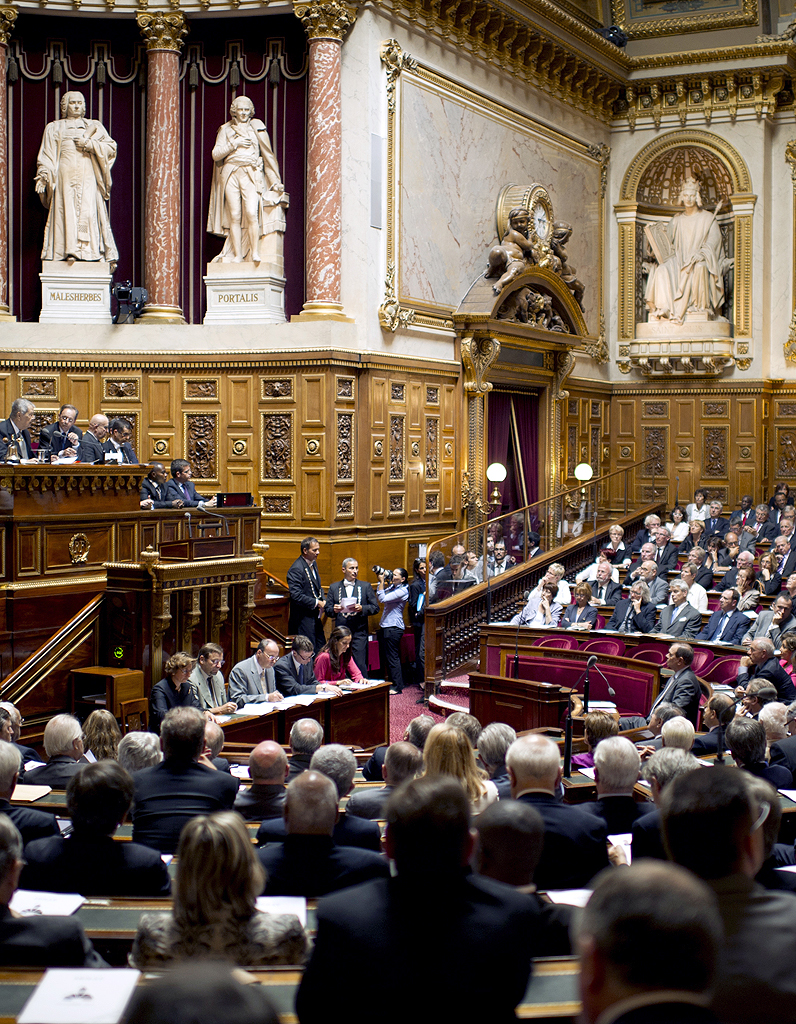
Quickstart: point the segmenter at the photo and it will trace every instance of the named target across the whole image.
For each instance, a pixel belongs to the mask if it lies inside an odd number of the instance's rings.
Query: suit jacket
[[[360,886],[354,891],[332,895],[319,902],[317,939],[295,1002],[301,1024],[316,1024],[340,1017],[359,1022],[372,1019],[374,1006],[384,1024],[411,1021],[489,1021],[498,1024],[515,1020],[514,1008],[523,997],[542,928],[538,906],[531,898],[489,878],[461,873],[441,881],[442,896],[428,902],[426,886],[412,878],[383,878]],[[410,963],[412,936],[421,935],[433,953],[438,976],[456,980],[452,984],[432,985],[423,991],[421,1009],[415,985],[408,984],[404,970],[385,971],[384,966]],[[341,990],[339,983],[351,964],[357,964],[357,983]]]
[[[623,834],[632,832],[632,824],[649,810],[649,805],[637,802],[631,794],[599,797],[594,805],[594,812],[605,822],[607,835]]]
[[[675,676],[672,676],[653,703],[651,711],[659,704],[663,702],[671,703],[682,709],[690,722],[696,727],[697,718],[702,691],[696,674],[690,669],[685,669]]]
[[[615,605],[618,601],[622,599],[622,585],[609,580],[605,587],[605,594],[603,599],[603,603],[610,606]],[[600,584],[595,581],[591,585],[594,597],[599,596]]]
[[[661,821],[660,812],[655,809],[637,819],[632,826],[632,850],[634,862],[639,859],[645,857],[662,860],[668,860],[664,847],[661,832]]]
[[[142,480],[140,491],[140,500],[153,499],[153,508],[172,508],[172,502],[165,497],[168,488],[168,484],[161,487],[147,477]]]
[[[0,813],[6,814],[21,834],[24,846],[35,840],[61,835],[55,816],[50,813],[35,810],[29,807],[22,807],[12,806],[8,800],[0,799]]]
[[[384,807],[395,787],[385,786],[379,789],[371,790],[361,789],[352,793],[346,806],[346,814],[365,819],[379,819],[384,818]]]
[[[66,755],[59,755],[52,758],[42,767],[26,772],[25,779],[25,784],[36,785],[47,785],[57,789],[65,789],[71,777],[82,769],[88,762],[83,758],[77,761]]]
[[[389,863],[385,857],[371,851],[348,846],[336,845],[331,836],[299,835],[288,835],[280,842],[269,843],[258,850],[257,854],[266,870],[267,878],[264,895],[296,895],[312,898],[378,878],[386,878],[389,874]]]
[[[301,555],[291,566],[286,577],[289,589],[290,603],[288,634],[293,635],[301,634],[311,639],[315,638],[317,621],[319,617],[319,611],[316,604],[318,599],[323,599],[324,593],[313,570],[318,570],[315,562],[311,567]]]
[[[779,562],[777,562],[777,570],[783,579],[787,580],[788,576],[792,574],[796,569],[796,549],[791,548],[790,552],[782,569],[779,568]]]
[[[59,454],[65,449],[71,447],[72,443],[62,431],[57,422],[45,426],[40,432],[38,444],[40,448],[49,448],[52,453]],[[74,433],[78,438],[78,444],[74,447],[79,451],[79,443],[83,435],[81,429],[76,426],[72,426],[67,433]]]
[[[705,530],[703,536],[703,540],[713,535],[719,535],[723,537],[729,529],[730,524],[728,519],[721,516],[713,520],[709,515],[704,521]]]
[[[787,704],[796,699],[796,688],[791,678],[780,665],[777,657],[772,657],[761,664],[752,668],[746,675],[745,681],[748,682],[754,679],[769,681],[777,689],[778,700]],[[744,680],[742,671],[739,670],[738,680],[741,684]]]
[[[644,543],[655,543],[655,538],[650,531],[642,527],[638,532],[630,545],[630,552],[637,556],[638,556]]]
[[[0,965],[37,968],[62,967],[104,967],[108,966],[96,952],[84,932],[82,924],[74,917],[27,916],[14,918],[6,906],[0,910]]]
[[[240,706],[244,703],[258,703],[267,701],[268,694],[275,692],[276,688],[275,673],[273,667],[268,666],[265,670],[265,692],[261,689],[260,674],[260,667],[257,657],[253,656],[236,664],[231,671],[229,677],[229,692],[230,700],[238,701]]]
[[[133,841],[156,849],[163,853],[175,853],[180,833],[185,823],[196,815],[231,809],[238,789],[238,780],[229,774],[216,771],[192,761],[187,764],[170,759],[150,768],[140,770],[134,774],[135,796],[133,815]]]
[[[312,754],[304,753],[293,753],[289,759],[289,766],[288,776],[286,781],[288,784],[296,777],[305,771],[309,770]]]
[[[676,568],[678,563],[678,554],[679,546],[667,541],[667,544],[661,549],[656,548],[656,553],[654,559],[658,565],[658,572],[659,576],[663,576],[668,572]]]
[[[777,526],[770,522],[767,522],[761,525],[759,533],[756,535],[742,531],[739,536],[739,546],[740,550],[754,551],[756,545],[762,541],[768,541],[772,543],[780,531]],[[757,525],[756,522],[749,525]]]
[[[584,887],[601,870],[608,865],[605,822],[585,807],[560,803],[552,794],[540,792],[527,792],[517,797],[520,801],[534,807],[543,818],[545,829],[541,859],[533,876],[539,889],[563,889]]]
[[[368,634],[368,616],[378,614],[380,607],[371,584],[366,581],[357,580],[354,585],[353,595],[358,597],[357,603],[361,604],[363,612],[349,615],[334,612],[334,605],[340,603],[341,595],[345,596],[344,581],[335,582],[328,588],[325,609],[327,617],[334,620],[335,626],[344,626],[350,630],[352,634]]]
[[[227,702],[226,690],[223,676],[220,671],[211,677],[212,682],[208,682],[208,676],[200,669],[198,661],[189,677],[189,682],[196,692],[201,710],[207,710],[211,708],[221,706]]]
[[[185,507],[198,507],[204,500],[197,492],[194,483],[190,480],[183,484],[178,484],[176,480],[172,479],[166,483],[165,496],[169,503],[175,499],[179,499],[183,501]],[[184,494],[183,487],[187,488],[188,497]]]
[[[708,755],[717,753],[718,749],[718,727],[714,727],[706,733],[696,735],[694,741],[691,752],[696,756]],[[726,747],[726,741],[724,745]]]
[[[577,614],[580,613],[577,621],[588,623],[592,628],[596,627],[596,622],[598,613],[597,609],[588,605],[583,609],[579,609],[577,604],[570,604],[566,608],[562,617],[559,623],[559,628],[567,629],[575,623]]]
[[[785,633],[796,630],[796,618],[792,615],[784,622],[772,628],[772,623],[775,609],[771,608],[766,611],[761,612],[757,618],[744,635],[743,643],[751,643],[752,639],[768,636],[777,648],[780,639]]]
[[[383,776],[382,771],[388,747],[384,744],[375,748],[371,756],[362,769],[363,776],[366,781],[375,782],[379,782],[383,781]]]
[[[345,810],[339,817],[334,829],[332,838],[337,846],[356,847],[377,853],[381,852],[381,835],[377,822],[350,814]],[[283,818],[265,820],[257,831],[257,841],[260,846],[270,843],[283,842],[288,834]]]
[[[103,445],[92,432],[88,431],[82,435],[78,455],[78,460],[82,463],[92,464],[95,463],[104,463],[104,450]]]
[[[793,786],[793,776],[789,769],[781,765],[770,765],[765,761],[748,764],[744,764],[743,768],[751,774],[768,782],[776,789],[784,788],[789,789]]]
[[[642,604],[638,613],[633,612],[629,631],[633,632],[650,633],[654,623],[656,613],[655,604],[651,603]],[[620,630],[631,603],[630,598],[624,598],[616,604],[613,615],[606,625],[606,629]]]
[[[6,460],[10,440],[21,435],[27,447],[27,458],[33,457],[32,445],[32,441],[30,433],[27,429],[21,431],[14,425],[10,419],[0,421],[0,463]]]
[[[157,851],[133,842],[118,842],[109,836],[84,835],[74,834],[68,837],[60,836],[40,839],[25,846],[25,865],[19,887],[40,891],[79,893],[85,896],[156,897],[170,896],[170,880],[168,870]]]
[[[773,765],[779,765],[788,768],[796,779],[796,736],[788,736],[771,744],[770,749],[770,763]]]
[[[669,586],[665,575],[659,576],[648,585],[650,592],[650,604],[655,606],[667,603],[669,596]]]
[[[149,698],[149,728],[151,732],[159,733],[163,718],[168,711],[175,707],[191,706],[200,709],[200,702],[196,687],[189,682],[183,683],[176,691],[173,685],[168,679],[164,678],[153,686]]]
[[[407,611],[410,624],[419,628],[422,624],[424,619],[425,611],[424,605],[417,612],[417,605],[420,595],[424,594],[424,603],[425,605],[425,596],[426,584],[425,579],[415,578],[409,586],[409,596],[407,604]],[[478,567],[476,567],[476,576],[478,572]]]
[[[261,821],[273,818],[280,818],[283,812],[286,795],[286,787],[282,784],[254,784],[246,789],[240,788],[232,809],[239,812],[247,821]]]
[[[653,634],[659,632],[686,639],[693,639],[700,630],[702,621],[701,614],[687,602],[680,606],[679,613],[675,619],[675,613],[679,610],[673,605],[668,605],[661,611],[659,620],[652,630]]]
[[[714,581],[713,573],[710,567],[703,565],[698,568],[695,578],[695,582],[705,588],[705,590],[709,590],[713,589]]]
[[[729,644],[739,645],[749,625],[749,619],[745,614],[736,609],[731,613],[722,633],[721,642]],[[724,615],[720,608],[713,612],[707,624],[697,635],[694,639],[711,641]]]
[[[316,693],[318,682],[315,676],[313,666],[309,663],[303,666],[304,683],[300,685],[297,671],[292,656],[292,652],[289,651],[275,663],[274,668],[276,689],[285,696],[294,696],[307,693]]]
[[[122,463],[138,464],[138,459],[130,443],[125,441],[119,448],[122,455]],[[104,452],[115,452],[116,448],[110,438],[104,442],[102,447]]]

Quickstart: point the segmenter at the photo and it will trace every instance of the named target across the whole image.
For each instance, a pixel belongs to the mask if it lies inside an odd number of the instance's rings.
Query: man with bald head
[[[104,463],[104,451],[103,446],[109,435],[109,422],[108,417],[101,413],[97,413],[91,418],[88,429],[82,436],[78,450],[78,460],[83,463]]]
[[[286,754],[281,745],[272,741],[263,741],[252,750],[249,759],[249,771],[252,784],[250,788],[240,790],[235,800],[233,809],[239,812],[246,820],[259,821],[281,817],[284,806],[286,793],[285,782],[288,772],[288,763]]]
[[[258,645],[252,657],[239,662],[232,668],[229,678],[229,689],[230,699],[236,702],[239,708],[246,704],[281,701],[282,696],[276,689],[274,666],[279,657],[279,647],[275,641],[270,639],[262,639]]]
[[[288,787],[283,810],[286,834],[283,842],[267,843],[257,851],[267,875],[265,895],[292,895],[315,898],[337,890],[389,875],[389,864],[384,856],[361,848],[335,845],[332,835],[338,814],[338,798],[336,786],[328,777],[316,771],[308,770],[295,778]]]

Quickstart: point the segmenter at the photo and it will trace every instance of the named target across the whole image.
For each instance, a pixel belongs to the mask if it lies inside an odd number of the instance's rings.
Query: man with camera
[[[408,575],[406,569],[396,568],[393,572],[377,565],[372,568],[378,579],[376,596],[383,609],[380,625],[380,648],[392,681],[391,694],[400,694],[403,689],[403,681],[400,652],[401,641],[404,631],[404,623],[403,610],[409,598]]]

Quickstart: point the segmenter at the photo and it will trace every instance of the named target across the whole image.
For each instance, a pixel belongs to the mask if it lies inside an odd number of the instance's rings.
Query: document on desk
[[[244,704],[239,710],[239,714],[251,716],[263,716],[273,712],[277,709],[278,702],[256,702],[258,703]]]
[[[16,1019],[19,1024],[117,1024],[124,1012],[140,977],[140,971],[127,968],[107,970],[64,968],[49,968]]]
[[[261,896],[256,899],[256,908],[260,911],[272,914],[292,914],[299,918],[303,928],[307,925],[307,902],[304,897],[288,896]]]
[[[316,694],[300,694],[295,696],[285,698],[272,706],[279,710],[286,710],[292,707],[299,706],[309,706],[315,701]]]
[[[585,907],[593,892],[588,889],[572,889],[570,890],[549,890],[545,893],[553,903],[581,907]]]
[[[42,798],[52,791],[52,787],[45,785],[33,785],[17,784],[12,795],[12,800],[19,802],[33,802]]]
[[[22,916],[71,916],[86,901],[81,894],[48,892],[17,889],[9,905],[11,909],[17,912]]]

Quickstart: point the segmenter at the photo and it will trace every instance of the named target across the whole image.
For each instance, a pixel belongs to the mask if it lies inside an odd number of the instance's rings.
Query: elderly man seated
[[[47,724],[44,734],[44,745],[48,760],[47,764],[26,773],[25,783],[32,785],[48,785],[54,788],[65,789],[70,779],[88,763],[84,756],[82,725],[73,715],[61,714],[53,717]]]

